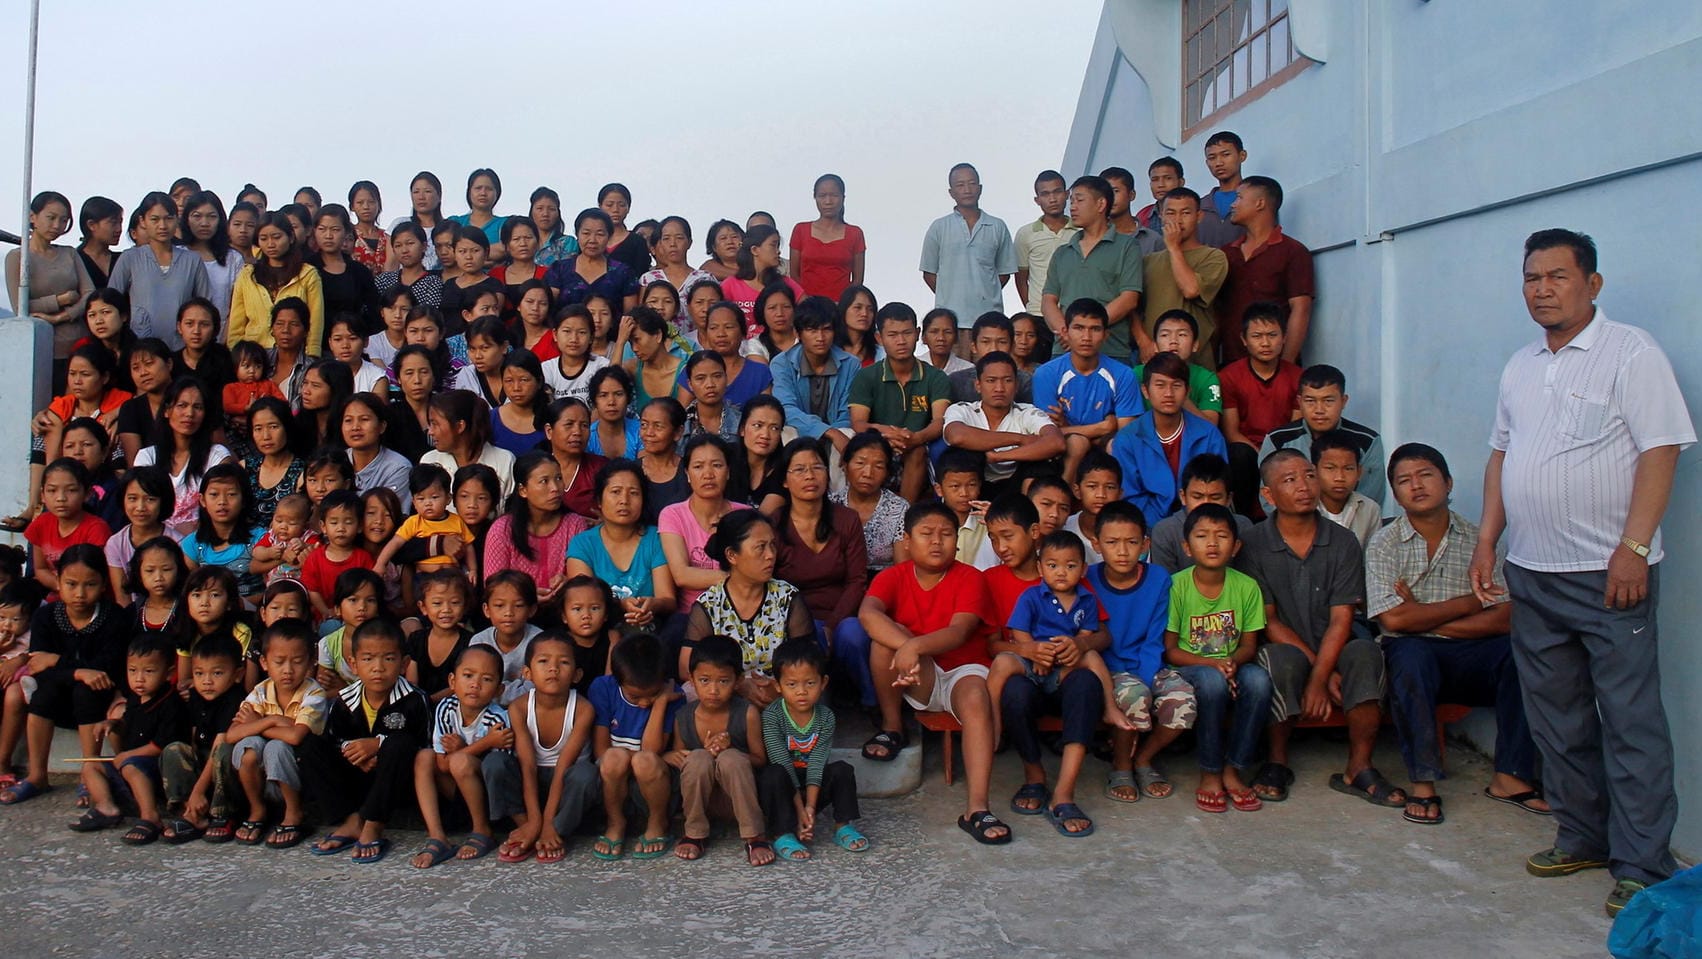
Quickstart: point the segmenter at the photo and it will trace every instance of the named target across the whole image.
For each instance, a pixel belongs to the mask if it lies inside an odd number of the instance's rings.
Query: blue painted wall
[[[1670,354],[1695,419],[1702,416],[1702,331],[1694,293],[1702,284],[1702,225],[1687,201],[1702,185],[1702,103],[1694,94],[1702,69],[1702,8],[1692,0],[1648,0],[1635,10],[1577,0],[1506,0],[1490,4],[1446,0],[1291,0],[1295,45],[1317,62],[1282,86],[1211,124],[1238,132],[1249,146],[1247,171],[1275,176],[1285,187],[1284,228],[1315,250],[1320,289],[1308,358],[1340,365],[1349,375],[1350,415],[1381,427],[1387,448],[1416,439],[1443,449],[1456,473],[1456,507],[1475,517],[1498,374],[1509,353],[1537,336],[1520,294],[1521,242],[1531,231],[1556,225],[1582,230],[1598,241],[1605,284],[1599,303],[1609,316],[1650,329]],[[1201,191],[1212,185],[1203,163],[1204,134],[1181,141],[1178,114],[1180,4],[1172,0],[1108,0],[1062,168],[1069,176],[1117,163],[1139,172],[1156,156],[1176,155]],[[1676,753],[1681,812],[1675,847],[1692,862],[1702,856],[1702,658],[1695,639],[1702,619],[1702,556],[1702,452],[1682,455],[1667,522],[1661,620],[1664,692]]]

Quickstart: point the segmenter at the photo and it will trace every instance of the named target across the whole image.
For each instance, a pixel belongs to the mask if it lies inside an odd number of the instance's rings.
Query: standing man
[[[1227,277],[1227,257],[1223,251],[1202,244],[1197,237],[1202,208],[1201,198],[1187,187],[1176,187],[1161,201],[1164,250],[1145,256],[1143,263],[1146,328],[1149,335],[1156,335],[1158,319],[1170,310],[1179,310],[1193,317],[1198,327],[1193,354],[1182,358],[1211,370],[1216,370],[1216,342],[1217,326],[1213,306]]]
[[[1185,185],[1183,166],[1178,160],[1169,155],[1153,161],[1148,168],[1149,190],[1154,202],[1136,213],[1136,218],[1141,225],[1154,230],[1162,230],[1162,204],[1167,193],[1171,190]]]
[[[1225,130],[1213,134],[1207,141],[1204,148],[1204,154],[1208,169],[1217,184],[1204,198],[1206,206],[1222,220],[1230,219],[1230,211],[1243,181],[1242,171],[1247,155],[1242,139],[1235,133]]]
[[[1289,306],[1283,358],[1291,363],[1298,363],[1309,326],[1316,286],[1310,250],[1284,233],[1277,221],[1284,194],[1277,180],[1257,175],[1242,179],[1230,215],[1231,222],[1246,229],[1246,235],[1223,248],[1228,260],[1229,274],[1219,301],[1217,313],[1222,319],[1218,335],[1222,364],[1226,365],[1247,355],[1239,327],[1246,308],[1256,301],[1272,300]],[[1202,207],[1209,206],[1210,196],[1202,200]]]
[[[1528,858],[1526,870],[1542,878],[1607,866],[1616,882],[1604,906],[1613,917],[1642,889],[1676,870],[1669,843],[1677,813],[1669,731],[1661,699],[1656,618],[1662,545],[1659,525],[1669,499],[1679,452],[1697,437],[1667,357],[1645,330],[1610,321],[1594,303],[1602,287],[1594,242],[1585,235],[1558,228],[1532,233],[1524,246],[1523,289],[1528,311],[1544,335],[1512,356],[1503,370],[1484,484],[1483,517],[1470,572],[1473,589],[1484,603],[1500,596],[1494,578],[1496,544],[1505,530],[1507,592],[1513,597],[1512,644],[1532,732],[1544,760],[1543,780],[1558,826],[1555,845]]]
[[[1105,169],[1098,175],[1112,186],[1113,198],[1109,213],[1109,219],[1112,227],[1118,234],[1134,239],[1144,256],[1162,249],[1163,242],[1157,228],[1149,228],[1134,215],[1132,206],[1135,196],[1135,181],[1132,172],[1123,167],[1113,166]]]
[[[1042,315],[1042,296],[1051,259],[1057,249],[1079,230],[1065,213],[1069,197],[1067,181],[1055,169],[1041,172],[1035,183],[1035,202],[1042,212],[1036,221],[1019,228],[1015,236],[1017,263],[1015,278],[1016,289],[1024,310],[1037,316]]]
[[[1065,307],[1081,299],[1091,299],[1103,306],[1108,317],[1103,353],[1126,366],[1137,347],[1142,361],[1156,351],[1156,345],[1139,322],[1143,286],[1142,251],[1133,239],[1114,230],[1108,215],[1113,206],[1114,187],[1103,177],[1084,176],[1072,183],[1070,200],[1071,220],[1081,230],[1059,247],[1050,266],[1043,295],[1043,316],[1059,345],[1058,353],[1067,352]]]
[[[976,169],[966,162],[953,166],[948,177],[949,193],[954,203],[953,211],[932,223],[925,237],[919,265],[926,285],[936,293],[935,306],[953,310],[959,318],[959,328],[965,328],[986,311],[1003,311],[1002,288],[1017,270],[1018,262],[1012,236],[1003,221],[979,209],[982,186]],[[967,355],[966,338],[959,336],[958,355]]]

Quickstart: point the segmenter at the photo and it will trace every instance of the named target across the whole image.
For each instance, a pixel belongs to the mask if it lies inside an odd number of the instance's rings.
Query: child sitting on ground
[[[1336,429],[1316,437],[1312,445],[1310,457],[1316,471],[1320,489],[1317,512],[1353,533],[1363,548],[1382,523],[1381,507],[1356,488],[1363,474],[1360,443],[1344,431]]]
[[[350,642],[359,679],[341,690],[332,701],[324,735],[311,737],[298,749],[305,789],[332,825],[331,831],[310,847],[312,854],[329,857],[353,846],[353,860],[359,864],[375,864],[385,858],[391,843],[384,836],[386,822],[412,791],[415,755],[429,745],[432,721],[431,707],[425,697],[402,677],[405,656],[400,629],[385,619],[371,619],[353,630]]]
[[[18,780],[11,767],[11,759],[23,734],[26,711],[26,684],[22,681],[29,675],[28,660],[30,649],[30,621],[40,604],[40,588],[28,580],[19,579],[0,587],[0,704],[0,771],[0,787],[9,786]]]
[[[387,574],[398,551],[411,540],[440,537],[439,541],[452,537],[458,539],[466,548],[460,550],[458,559],[445,552],[418,560],[414,567],[416,572],[434,571],[459,565],[465,569],[470,582],[478,582],[478,553],[470,548],[475,540],[473,532],[459,515],[450,512],[452,479],[442,466],[428,463],[414,466],[409,475],[409,485],[414,513],[405,520],[376,559],[375,566],[382,574]]]
[[[265,582],[269,585],[281,579],[301,579],[304,559],[320,541],[318,534],[308,527],[312,512],[312,502],[303,494],[296,493],[283,497],[276,505],[269,528],[254,545],[250,569],[257,574],[265,573]]]
[[[819,703],[828,686],[828,656],[818,643],[808,639],[785,641],[773,653],[773,668],[781,696],[762,712],[762,733],[768,761],[758,778],[761,801],[774,839],[773,848],[777,855],[796,862],[812,857],[806,843],[814,839],[818,811],[831,807],[835,828],[833,841],[848,852],[866,851],[870,841],[852,824],[859,816],[854,768],[845,761],[829,761],[837,722],[832,709]]]
[[[248,411],[255,400],[264,396],[286,401],[285,397],[276,385],[267,375],[270,362],[265,348],[257,342],[245,339],[231,345],[230,354],[235,367],[236,381],[226,384],[222,391],[222,406],[229,428],[238,435],[246,435]]]
[[[983,516],[988,504],[979,499],[983,472],[985,467],[984,456],[973,451],[949,447],[939,458],[935,465],[935,494],[955,513],[959,526],[956,556],[957,560],[978,569],[986,569],[999,564],[997,558],[988,542]]]
[[[129,845],[147,845],[158,839],[162,831],[159,812],[160,769],[159,760],[163,747],[182,738],[188,722],[182,701],[170,693],[173,663],[170,647],[145,636],[130,647],[126,663],[126,682],[122,701],[111,706],[107,719],[117,730],[116,750],[110,764],[92,758],[82,763],[81,781],[89,796],[89,809],[69,827],[76,832],[93,832],[115,827],[124,821],[119,799],[134,800],[139,819],[121,840]]]
[[[418,609],[426,622],[408,636],[406,677],[435,703],[449,696],[449,680],[462,651],[470,645],[473,633],[463,622],[470,596],[470,584],[457,570],[428,574],[417,581]]]
[[[599,773],[589,757],[594,715],[589,703],[571,687],[577,673],[574,646],[562,633],[542,633],[526,644],[525,678],[532,688],[508,708],[515,735],[514,754],[497,754],[486,774],[492,819],[512,818],[517,825],[500,848],[499,860],[509,863],[524,862],[535,850],[540,864],[558,863],[566,856],[564,839],[577,829],[588,809],[601,800]]]
[[[326,598],[335,596],[335,586],[342,574],[348,570],[373,568],[373,558],[361,545],[363,514],[360,496],[351,490],[330,490],[321,501],[318,510],[320,532],[314,540],[324,539],[322,544],[308,553],[302,561],[299,577],[307,591],[315,616],[323,620],[336,616]]]
[[[436,704],[430,748],[419,750],[414,764],[415,793],[429,839],[411,863],[417,868],[430,868],[453,858],[465,861],[481,858],[496,848],[490,820],[484,772],[488,759],[501,752],[512,750],[516,738],[506,710],[494,703],[501,688],[502,658],[490,646],[467,647],[458,655],[449,679],[450,696]],[[471,818],[472,831],[457,850],[447,842],[439,797],[454,798],[459,795]]]
[[[1089,451],[1080,464],[1074,493],[1081,510],[1070,516],[1063,527],[1066,531],[1077,534],[1085,545],[1086,562],[1090,565],[1102,561],[1097,538],[1098,519],[1103,506],[1122,498],[1123,467],[1114,456],[1097,449]]]
[[[580,676],[573,685],[584,695],[588,693],[590,684],[597,678],[608,673],[612,647],[619,637],[619,629],[612,619],[621,608],[608,584],[592,575],[580,575],[569,578],[563,585],[560,593],[563,628],[575,644]]]
[[[336,613],[340,620],[338,627],[323,637],[318,644],[316,679],[329,693],[336,693],[349,684],[358,681],[359,675],[355,662],[352,637],[355,630],[380,615],[384,583],[372,569],[357,568],[346,570],[337,576],[333,595]]]
[[[490,645],[497,649],[504,662],[504,688],[499,702],[506,707],[525,693],[529,686],[524,674],[529,642],[542,630],[529,622],[538,605],[536,584],[529,574],[516,570],[504,570],[486,579],[483,611],[492,626],[474,635],[470,642],[474,645]]]
[[[676,718],[673,749],[663,758],[679,772],[685,831],[675,850],[680,859],[690,861],[702,858],[708,841],[712,806],[730,807],[745,843],[747,860],[753,866],[767,865],[775,859],[771,844],[766,841],[763,812],[757,796],[754,767],[766,764],[761,713],[734,692],[744,663],[738,643],[728,637],[714,634],[695,644],[688,664],[690,680],[697,699],[684,705]]]
[[[48,592],[51,600],[59,587],[57,570],[62,556],[70,546],[89,543],[103,549],[112,533],[105,522],[85,509],[85,500],[91,487],[91,475],[81,462],[66,457],[52,462],[42,475],[41,498],[44,511],[34,518],[24,532],[24,537],[31,545],[31,564],[36,579]]]
[[[329,711],[329,696],[313,678],[314,638],[311,626],[305,620],[284,618],[269,624],[260,637],[266,676],[244,700],[224,738],[232,745],[231,760],[247,803],[247,813],[233,837],[247,846],[263,842],[276,849],[290,848],[302,842],[302,782],[296,750],[309,736],[324,733]],[[283,804],[282,820],[271,836],[267,836],[267,800]],[[208,833],[209,842],[224,841],[215,829]]]
[[[612,673],[594,681],[587,696],[595,712],[594,751],[601,779],[607,826],[593,848],[593,856],[606,862],[623,858],[628,815],[644,815],[648,822],[633,854],[636,859],[655,859],[666,854],[671,844],[668,833],[671,786],[669,768],[664,758],[682,697],[670,678],[673,668],[659,641],[651,634],[639,634],[623,639],[612,652]],[[632,797],[632,785],[637,784],[638,797]]]
[[[1195,804],[1204,812],[1223,813],[1231,803],[1239,811],[1258,811],[1264,803],[1237,773],[1252,764],[1270,713],[1273,688],[1268,672],[1254,661],[1259,639],[1266,623],[1264,601],[1259,583],[1228,565],[1240,547],[1236,523],[1227,507],[1205,503],[1189,514],[1185,524],[1185,549],[1195,564],[1172,577],[1169,617],[1165,635],[1166,659],[1193,688],[1198,712],[1193,726],[1197,737],[1200,778]],[[1233,727],[1227,727],[1232,704],[1234,709]]]
[[[242,683],[244,656],[236,640],[227,636],[212,636],[199,643],[192,654],[191,680],[193,693],[185,705],[187,720],[186,736],[165,746],[159,759],[166,803],[165,842],[183,844],[205,835],[210,842],[221,843],[231,840],[230,809],[239,791],[230,757],[233,745],[227,735],[247,695]]]

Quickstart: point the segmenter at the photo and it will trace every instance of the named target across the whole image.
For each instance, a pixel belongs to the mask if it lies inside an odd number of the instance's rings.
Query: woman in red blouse
[[[799,282],[806,294],[837,300],[847,287],[862,284],[864,277],[865,240],[861,228],[847,223],[844,218],[845,187],[842,179],[836,174],[824,174],[814,182],[814,198],[819,215],[816,220],[795,224],[790,237],[790,276]]]

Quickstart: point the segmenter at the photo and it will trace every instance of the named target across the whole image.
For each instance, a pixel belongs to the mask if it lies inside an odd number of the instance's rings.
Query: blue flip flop
[[[1011,800],[1010,807],[1013,812],[1019,815],[1031,816],[1045,814],[1050,796],[1050,791],[1044,783],[1026,783],[1016,791]],[[1033,808],[1025,808],[1017,803],[1026,799],[1036,799],[1040,802]]]
[[[354,837],[333,833],[325,836],[308,847],[312,855],[321,857],[337,855],[347,850],[352,846],[358,846],[358,839]],[[322,848],[321,844],[328,842],[335,844],[328,848]]]
[[[382,861],[386,856],[391,846],[389,839],[380,839],[372,843],[366,843],[354,842],[354,849],[357,853],[364,850],[376,850],[376,855],[365,858],[355,857],[352,861],[358,865],[373,865]]]
[[[1074,803],[1060,803],[1045,810],[1046,816],[1060,834],[1068,838],[1081,838],[1093,834],[1096,828],[1091,819]],[[1080,831],[1071,832],[1065,827],[1064,822],[1073,819],[1085,820],[1089,823],[1088,827]]]

